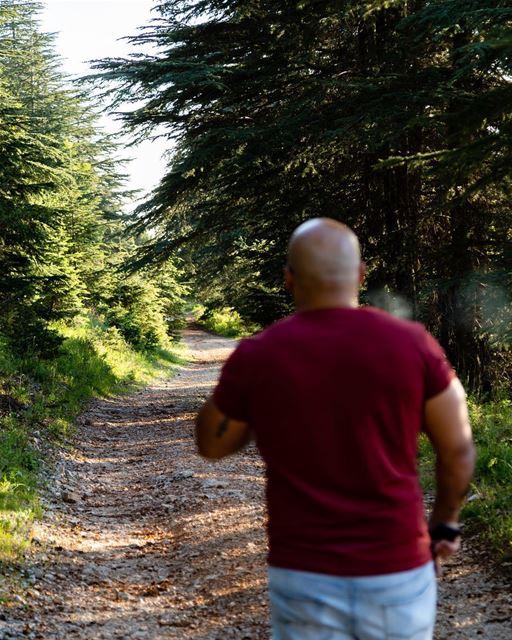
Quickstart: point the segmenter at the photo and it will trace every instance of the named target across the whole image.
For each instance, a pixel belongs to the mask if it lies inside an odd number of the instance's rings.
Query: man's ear
[[[362,285],[365,279],[367,272],[367,267],[365,263],[361,261],[359,269],[359,284]]]

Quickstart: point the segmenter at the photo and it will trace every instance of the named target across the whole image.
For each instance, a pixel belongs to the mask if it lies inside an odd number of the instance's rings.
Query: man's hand
[[[457,538],[455,541],[441,540],[432,544],[432,548],[436,574],[439,578],[442,574],[442,561],[450,557],[459,551],[460,547],[460,538]]]
[[[212,459],[219,459],[242,449],[250,441],[251,435],[250,429],[247,423],[231,419],[220,411],[210,397],[200,409],[196,419],[196,440],[199,453],[204,457]]]
[[[458,552],[460,548],[460,530],[458,522],[450,522],[442,524],[430,529],[430,533],[432,541],[431,546],[433,558],[435,563],[436,574],[439,578],[442,574],[441,565],[441,561],[446,559]]]

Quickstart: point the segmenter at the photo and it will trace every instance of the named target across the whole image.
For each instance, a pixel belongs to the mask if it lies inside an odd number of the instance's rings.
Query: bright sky
[[[84,75],[90,72],[89,60],[111,57],[126,56],[134,48],[127,42],[118,40],[123,37],[136,34],[137,28],[149,24],[152,15],[151,8],[156,3],[152,0],[46,0],[44,10],[41,16],[42,31],[58,33],[56,44],[57,53],[63,58],[64,71],[74,76]],[[147,142],[127,150],[122,157],[131,157],[135,160],[126,166],[126,173],[130,174],[129,189],[142,189],[146,192],[158,184],[164,173],[165,163],[161,155],[168,150],[168,143],[159,140],[154,142]],[[111,117],[107,117],[101,122],[108,131],[117,131],[120,125]]]

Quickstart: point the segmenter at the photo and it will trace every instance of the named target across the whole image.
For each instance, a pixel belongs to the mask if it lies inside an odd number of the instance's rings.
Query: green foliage
[[[163,302],[160,298],[158,288],[154,285],[137,276],[133,276],[118,282],[109,300],[109,305],[105,312],[109,324],[118,328],[126,341],[138,350],[153,351],[160,346],[166,345],[169,341],[163,307]]]
[[[512,503],[512,404],[509,399],[487,405],[472,404],[471,413],[478,455],[473,493],[464,511],[466,518],[474,529],[484,531],[485,536],[503,559],[510,562],[512,558],[512,513],[510,507]]]
[[[176,147],[164,180],[133,218],[135,231],[150,228],[153,233],[139,253],[138,264],[161,261],[177,253],[186,258],[202,299],[235,308],[243,318],[265,325],[290,310],[280,282],[289,236],[296,225],[311,216],[326,215],[348,222],[360,236],[369,270],[368,291],[390,290],[406,298],[414,316],[427,324],[439,337],[456,367],[470,387],[489,396],[510,384],[512,364],[509,329],[512,281],[510,199],[511,11],[502,0],[454,1],[282,2],[272,0],[159,2],[155,22],[132,40],[134,45],[153,44],[151,54],[135,53],[128,59],[99,62],[100,88],[117,102],[131,101],[133,108],[122,113],[128,127],[143,137],[165,131]],[[484,291],[492,280],[503,294],[497,313],[485,316]],[[492,363],[498,359],[507,375],[497,375]]]
[[[65,300],[72,289],[65,254],[55,254],[54,243],[61,235],[56,212],[45,203],[46,195],[65,188],[67,183],[64,167],[64,157],[59,147],[58,137],[50,122],[62,119],[63,111],[49,104],[52,91],[59,91],[58,79],[53,70],[47,47],[48,37],[35,38],[36,30],[34,14],[38,7],[36,3],[20,2],[3,2],[0,8],[0,80],[3,88],[0,106],[2,110],[2,154],[0,208],[0,224],[3,230],[0,250],[2,311],[1,328],[20,353],[31,351],[46,355],[53,352],[58,345],[57,337],[48,329],[48,322],[67,313]],[[39,74],[39,82],[34,81]]]
[[[112,238],[112,244],[116,251],[105,258],[105,264],[90,287],[90,301],[107,319],[110,325],[117,327],[125,339],[138,350],[151,351],[168,346],[170,340],[177,337],[185,324],[184,311],[188,289],[187,285],[182,282],[182,271],[171,261],[155,269],[145,269],[135,274],[126,272],[125,264],[133,253],[136,246],[133,240],[118,232]]]
[[[39,512],[36,495],[36,471],[38,467],[37,455],[31,446],[28,431],[14,417],[0,417],[0,561],[13,557],[16,553],[25,548],[28,536],[31,519]]]
[[[198,318],[198,323],[208,330],[216,334],[227,337],[240,338],[246,336],[251,335],[257,331],[259,327],[256,325],[251,325],[244,321],[238,312],[231,308],[224,308],[218,309],[205,309]]]
[[[512,404],[510,400],[503,400],[490,403],[481,403],[470,401],[469,406],[477,452],[477,462],[475,475],[467,502],[461,515],[469,532],[478,533],[496,554],[499,561],[510,562],[512,558],[512,514],[510,508],[512,501]],[[425,490],[431,491],[434,486],[434,457],[432,448],[423,436],[420,440],[419,462],[423,477]]]

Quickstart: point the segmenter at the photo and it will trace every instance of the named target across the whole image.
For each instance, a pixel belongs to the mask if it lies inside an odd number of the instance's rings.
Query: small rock
[[[234,489],[230,489],[223,492],[222,493],[223,496],[235,499],[242,501],[244,501],[247,499],[245,494],[240,491]]]
[[[174,480],[178,480],[190,478],[194,476],[194,471],[189,469],[185,469],[178,471],[173,474],[173,476],[169,479]]]
[[[204,481],[202,485],[204,489],[215,488],[225,488],[229,486],[229,484],[227,481],[216,478],[211,478],[213,479],[208,479]]]
[[[75,492],[71,491],[66,491],[62,493],[62,500],[67,503],[73,504],[78,502],[80,500],[80,496]]]
[[[187,627],[191,624],[185,620],[177,618],[163,618],[163,617],[158,620],[158,624],[161,626],[178,627]]]

